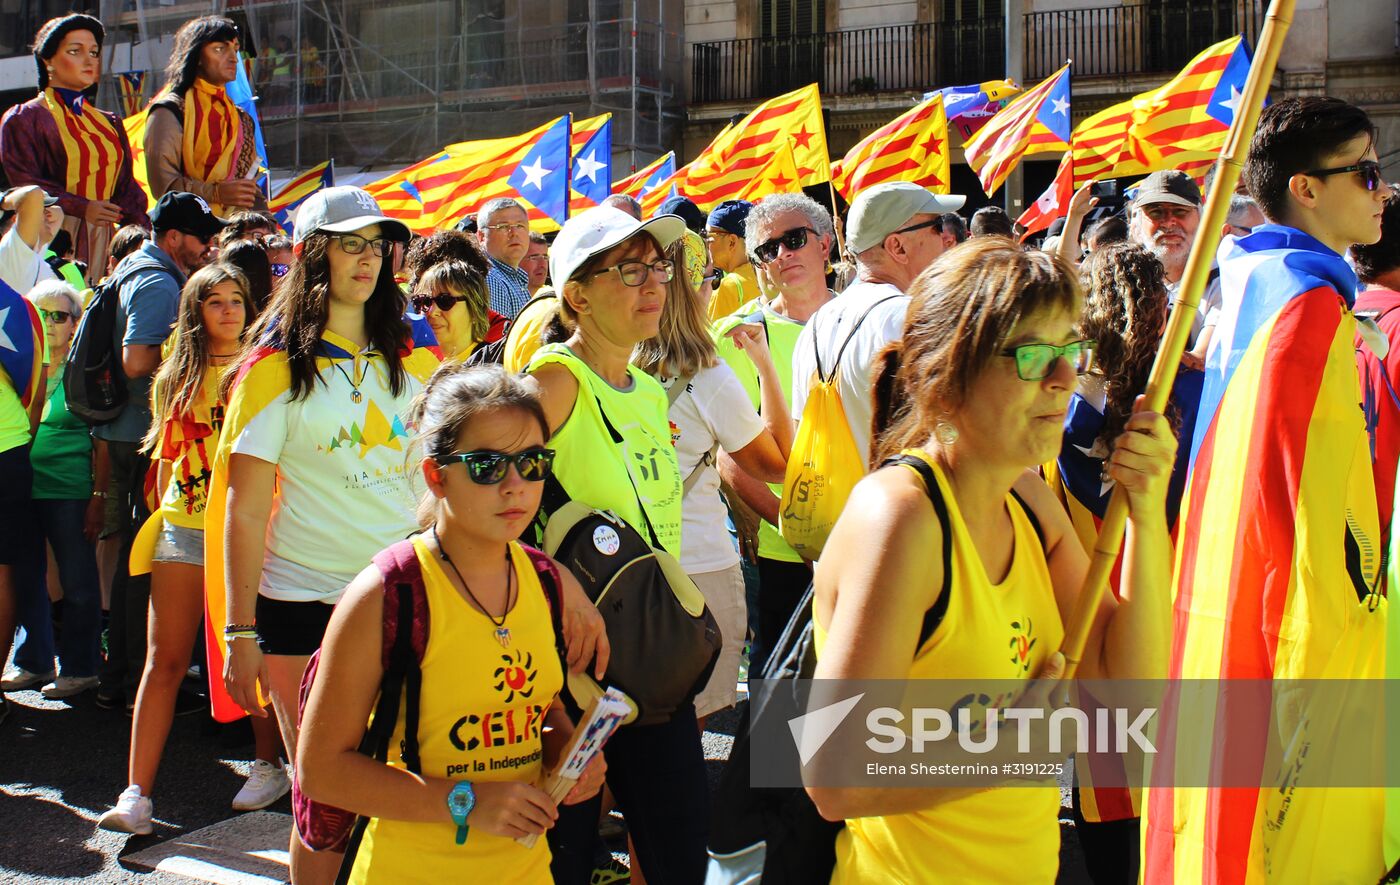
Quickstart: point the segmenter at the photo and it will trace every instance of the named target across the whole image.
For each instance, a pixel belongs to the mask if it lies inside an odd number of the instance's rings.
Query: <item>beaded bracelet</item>
[[[227,636],[236,633],[256,632],[257,628],[255,624],[249,624],[243,625],[235,624],[225,625],[223,632]]]

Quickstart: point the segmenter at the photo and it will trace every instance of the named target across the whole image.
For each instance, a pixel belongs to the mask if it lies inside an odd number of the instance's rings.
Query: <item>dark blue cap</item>
[[[710,212],[707,222],[707,227],[724,231],[742,238],[745,234],[746,220],[753,204],[744,200],[728,200],[719,204]]]
[[[676,215],[682,218],[687,228],[703,235],[706,221],[704,214],[693,201],[683,196],[677,195],[669,198],[663,203],[656,215]]]

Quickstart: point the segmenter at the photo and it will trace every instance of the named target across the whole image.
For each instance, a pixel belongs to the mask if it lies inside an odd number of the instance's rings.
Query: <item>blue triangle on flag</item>
[[[1067,72],[1058,77],[1057,81],[1046,96],[1037,113],[1037,120],[1059,138],[1068,143],[1071,137],[1072,128],[1070,105],[1070,78]]]
[[[1212,117],[1227,127],[1232,125],[1235,111],[1246,83],[1251,62],[1251,54],[1246,41],[1241,41],[1240,45],[1233,51],[1207,104],[1207,113]]]
[[[612,148],[611,130],[612,122],[611,118],[592,134],[584,146],[575,152],[571,174],[572,187],[575,192],[599,204],[611,193],[611,162]]]
[[[641,188],[641,195],[645,195],[662,182],[676,173],[675,153],[671,151],[666,160],[646,179]]]
[[[568,116],[563,116],[541,136],[517,165],[507,181],[518,194],[561,225],[567,219],[569,184],[570,146]]]

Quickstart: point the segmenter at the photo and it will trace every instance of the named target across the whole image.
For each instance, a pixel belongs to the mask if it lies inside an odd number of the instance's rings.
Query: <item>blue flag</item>
[[[570,151],[570,119],[566,114],[541,136],[517,165],[507,181],[511,187],[534,206],[561,225],[567,220],[569,185]]]
[[[43,348],[43,329],[37,312],[33,305],[7,284],[0,280],[0,368],[8,377],[23,406],[26,410],[39,389]]]

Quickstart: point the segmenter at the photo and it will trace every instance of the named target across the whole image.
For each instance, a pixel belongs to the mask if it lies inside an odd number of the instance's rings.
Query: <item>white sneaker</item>
[[[43,686],[41,692],[46,699],[62,699],[71,697],[97,687],[99,681],[97,676],[78,677],[66,676],[60,676],[55,680]]]
[[[285,765],[275,765],[264,760],[256,760],[252,763],[249,777],[232,802],[233,809],[239,811],[248,811],[262,809],[272,804],[290,791],[291,783]]]
[[[141,795],[139,786],[134,784],[127,787],[120,795],[115,807],[104,813],[98,821],[98,827],[105,830],[140,835],[149,835],[153,832],[152,821],[153,807],[150,798]]]
[[[0,691],[9,692],[16,692],[39,687],[54,680],[56,675],[54,669],[42,674],[31,672],[17,666],[13,666],[4,673],[3,681],[0,681]]]

